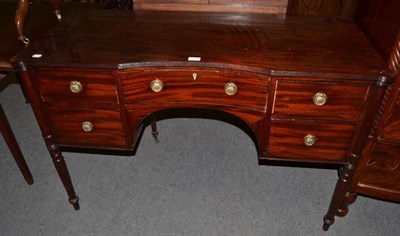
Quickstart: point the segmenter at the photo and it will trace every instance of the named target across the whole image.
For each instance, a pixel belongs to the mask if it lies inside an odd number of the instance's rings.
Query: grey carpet
[[[337,177],[336,170],[263,166],[258,165],[256,150],[250,138],[241,130],[231,125],[218,121],[199,119],[172,119],[159,122],[160,144],[153,143],[150,133],[150,128],[146,129],[135,156],[122,156],[70,153],[64,153],[76,191],[80,198],[81,211],[74,211],[61,184],[43,141],[31,108],[25,101],[18,85],[12,84],[0,93],[0,99],[36,182],[31,187],[26,184],[2,138],[0,140],[0,235],[375,235],[400,235],[400,204],[392,203],[361,197],[351,206],[349,214],[344,218],[337,218],[335,223],[327,233],[322,231],[322,218],[328,207]]]

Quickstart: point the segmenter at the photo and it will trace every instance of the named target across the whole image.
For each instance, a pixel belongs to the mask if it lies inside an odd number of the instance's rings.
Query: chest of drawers
[[[390,79],[383,76],[382,71],[385,67],[378,55],[352,23],[340,19],[288,17],[284,19],[277,19],[273,16],[253,14],[150,12],[97,11],[76,12],[68,19],[13,59],[18,69],[54,163],[74,207],[79,210],[78,200],[60,150],[64,148],[82,148],[135,151],[143,127],[147,124],[163,112],[195,109],[220,119],[221,113],[229,120],[241,125],[254,141],[261,160],[297,161],[351,166],[361,153],[383,94]],[[329,226],[333,221],[328,217],[324,223]],[[344,194],[344,190],[335,194],[337,199]]]

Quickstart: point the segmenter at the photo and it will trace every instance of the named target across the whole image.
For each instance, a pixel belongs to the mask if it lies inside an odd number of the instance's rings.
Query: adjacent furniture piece
[[[400,9],[400,2],[393,0],[385,0],[381,1],[371,0],[367,0],[359,10],[355,19],[370,40],[389,64],[388,74],[393,77],[397,77],[395,83],[389,87],[382,102],[374,128],[371,132],[368,142],[364,150],[362,162],[358,167],[356,174],[349,191],[352,195],[361,194],[387,200],[400,202],[400,134],[399,130],[400,124],[399,110],[400,102],[399,92],[400,86],[399,72],[400,68],[400,17],[398,13]]]
[[[393,0],[367,0],[362,3],[356,15],[355,21],[361,28],[367,37],[379,51],[384,59],[388,64],[388,68],[385,74],[389,77],[396,78],[395,82],[389,86],[380,105],[378,112],[375,117],[369,118],[374,121],[373,127],[369,132],[369,136],[366,144],[362,152],[362,156],[354,162],[349,167],[352,171],[341,170],[347,183],[345,187],[343,199],[338,209],[339,202],[332,201],[328,215],[331,220],[334,215],[345,216],[348,211],[348,206],[354,202],[359,194],[389,201],[400,202],[400,119],[399,115],[400,105],[400,77],[399,73],[400,67],[400,35],[399,30],[400,24],[398,12],[400,9],[400,2]]]
[[[397,77],[395,83],[389,87],[382,102],[380,109],[373,128],[371,131],[367,144],[363,152],[363,156],[357,168],[347,195],[351,195],[354,198],[357,194],[361,194],[391,201],[400,202],[400,118],[399,114],[400,106],[400,77],[399,73],[400,67],[400,33],[392,54],[392,58],[390,62],[390,74]],[[346,201],[344,205],[348,204]]]
[[[0,2],[0,20],[1,24],[0,31],[1,36],[0,45],[0,74],[4,73],[5,74],[15,70],[10,61],[10,58],[18,53],[24,49],[26,46],[16,39],[16,26],[14,21],[15,17],[15,10],[18,5],[14,2],[9,2]],[[28,23],[25,30],[29,33],[31,39],[34,40],[41,36],[56,25],[57,21],[52,19],[55,17],[47,11],[49,9],[43,4],[33,4],[30,8],[30,13],[33,20]],[[68,4],[69,7],[72,4]]]
[[[288,17],[284,19],[278,17],[259,14],[236,13],[125,11],[96,11],[75,12],[42,39],[36,42],[13,59],[21,77],[54,164],[75,209],[79,209],[79,203],[61,151],[73,148],[135,151],[144,126],[159,115],[173,111],[171,115],[179,115],[178,111],[195,110],[208,113],[217,118],[223,116],[245,130],[257,146],[260,160],[306,162],[339,165],[343,166],[329,211],[324,220],[324,229],[328,230],[348,191],[349,179],[353,174],[374,124],[374,120],[388,85],[394,80],[385,74],[386,65],[352,21],[335,18],[303,17]],[[156,126],[152,130],[156,135]]]
[[[19,147],[11,128],[8,121],[1,104],[0,105],[0,132],[9,148],[10,152],[11,152],[24,178],[29,185],[33,184],[33,178],[28,166]]]
[[[28,37],[27,38],[24,32],[25,22],[29,7],[29,0],[18,0],[18,6],[15,15],[15,23],[18,36],[18,40],[22,41],[25,45],[28,45],[30,41]],[[59,5],[61,1],[62,0],[44,0],[50,3],[52,5],[53,11],[59,21],[62,19],[61,13],[59,9]]]

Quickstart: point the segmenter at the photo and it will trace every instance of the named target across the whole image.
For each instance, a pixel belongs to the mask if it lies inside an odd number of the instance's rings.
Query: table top
[[[352,21],[342,19],[315,17],[297,17],[287,16],[284,20],[272,15],[227,13],[180,12],[127,11],[107,10],[86,10],[74,12],[64,21],[39,40],[33,43],[14,59],[13,62],[24,61],[26,65],[39,66],[81,67],[90,68],[122,68],[152,66],[206,66],[226,68],[240,68],[275,75],[319,76],[330,77],[368,78],[374,79],[386,69],[385,63]]]

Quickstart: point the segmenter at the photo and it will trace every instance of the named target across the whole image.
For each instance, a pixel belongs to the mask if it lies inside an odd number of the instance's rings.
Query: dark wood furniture
[[[10,58],[18,53],[26,47],[15,38],[15,23],[14,25],[15,10],[18,5],[14,2],[0,2],[0,20],[1,24],[0,31],[1,38],[0,43],[0,90],[8,85],[9,81],[2,80],[9,73],[15,72],[15,69],[11,63]],[[24,178],[28,184],[33,184],[33,177],[25,160],[13,133],[7,118],[0,103],[0,132],[9,148],[11,153],[17,164]],[[53,20],[54,16],[50,12],[48,7],[41,4],[35,4],[30,7],[31,14],[34,15],[34,21],[30,21],[25,30],[29,33],[31,39],[36,39],[56,25],[57,21]],[[82,7],[77,5],[79,4],[69,3],[63,5],[63,10],[67,13]],[[24,1],[24,4],[28,4],[28,1]],[[19,27],[24,27],[20,23]]]
[[[355,21],[361,28],[367,37],[379,51],[384,59],[388,64],[388,69],[386,73],[388,77],[396,78],[395,82],[389,86],[381,103],[365,146],[362,152],[362,156],[351,167],[354,171],[347,174],[346,179],[348,183],[345,190],[346,194],[338,210],[336,203],[332,202],[329,214],[343,216],[347,214],[348,210],[348,206],[354,202],[359,194],[389,201],[400,202],[400,133],[399,129],[400,125],[400,119],[399,115],[400,105],[400,80],[399,76],[400,62],[400,34],[399,32],[400,24],[398,12],[400,9],[400,2],[393,0],[366,0],[361,3],[356,15]]]
[[[33,178],[28,166],[22,153],[9,123],[6,115],[0,103],[0,133],[3,137],[6,143],[24,178],[29,185],[33,184]],[[0,73],[0,90],[7,85],[3,84],[6,84],[2,82],[5,77],[5,74]]]
[[[400,9],[400,2],[393,0],[375,1],[377,0],[368,0],[360,7],[355,19],[370,40],[379,51],[383,57],[390,65],[388,72],[391,76],[397,76],[395,83],[390,86],[386,93],[380,108],[374,129],[372,130],[365,149],[362,162],[358,167],[355,177],[349,190],[353,195],[358,193],[377,198],[400,202],[400,170],[399,166],[400,162],[400,134],[399,130],[400,124],[399,110],[400,102],[399,92],[400,86],[399,72],[400,66],[400,33],[398,32],[400,27],[400,16],[397,14]]]
[[[353,174],[374,124],[374,120],[387,87],[394,80],[384,72],[387,66],[352,21],[335,18],[305,17],[289,17],[285,19],[259,14],[234,13],[125,11],[104,11],[99,10],[77,12],[13,59],[21,77],[54,164],[75,209],[80,207],[61,150],[72,148],[134,151],[144,127],[160,113],[194,108],[216,114],[221,113],[243,125],[256,144],[260,160],[321,163],[343,166],[328,214],[324,218],[325,231],[333,223],[334,217],[342,207],[349,185],[349,179]],[[156,134],[156,126],[151,130]]]
[[[354,0],[289,0],[288,5],[287,14],[292,15],[303,15],[326,16],[339,16],[349,18],[353,18],[355,13],[357,9],[358,3],[364,1]]]
[[[1,38],[0,43],[0,75],[15,71],[15,69],[9,59],[14,56],[24,49],[27,46],[16,39],[16,30],[15,19],[16,15],[15,12],[17,8],[17,2],[0,1],[0,20],[1,24],[0,31]],[[29,35],[29,39],[33,41],[39,38],[48,31],[56,26],[58,22],[52,11],[52,8],[50,4],[43,2],[36,2],[29,6],[29,17],[26,18],[26,22],[24,28],[24,34]],[[60,11],[62,11],[65,16],[74,11],[84,8],[99,8],[103,6],[96,4],[81,4],[74,2],[67,2],[60,4]]]
[[[26,46],[16,39],[15,12],[17,6],[16,2],[0,2],[0,20],[1,24],[0,31],[1,36],[0,45],[0,73],[8,73],[16,70],[11,63],[10,58],[18,53],[24,49]],[[42,4],[35,4],[30,7],[31,15],[34,15],[34,20],[29,21],[26,25],[25,30],[30,37],[30,39],[34,40],[38,38],[52,28],[57,24],[57,20],[54,20],[54,17],[49,6]],[[75,6],[77,4],[68,4],[68,8],[63,8],[69,10],[71,5]]]
[[[269,1],[261,0],[212,0],[133,0],[134,10],[148,10],[179,11],[194,11],[217,12],[239,12],[271,14],[282,16],[286,15],[288,0],[267,0]]]
[[[24,178],[29,185],[33,184],[33,178],[28,166],[25,160],[13,133],[6,116],[2,107],[0,103],[0,133],[2,134],[5,141],[8,146],[10,151],[20,170]]]
[[[123,0],[119,1],[115,0],[103,0],[108,7],[123,9],[133,9],[133,5],[136,10],[162,10],[199,11],[234,12],[248,12],[270,14],[281,15],[279,16],[284,17],[286,13],[288,0],[271,0],[267,1],[261,0],[243,0],[239,1],[227,0],[175,0],[171,1],[167,0]],[[17,0],[18,6],[15,15],[15,23],[17,34],[17,38],[26,45],[28,45],[30,41],[25,32],[25,24],[26,18],[29,8],[29,0]],[[62,17],[59,5],[63,0],[33,0],[36,1],[44,1],[49,3],[52,7],[54,13],[59,21],[61,21]],[[97,0],[93,1],[89,0],[88,2],[98,2]]]
[[[29,0],[17,0],[18,4],[17,9],[15,15],[15,20],[16,30],[18,35],[18,39],[24,43],[24,44],[28,45],[30,41],[26,36],[24,32],[25,28],[25,20],[28,12],[29,6]],[[59,9],[59,5],[61,1],[62,0],[44,0],[52,5],[53,11],[59,21],[63,18]]]
[[[355,23],[360,27],[364,34],[382,56],[385,62],[389,63],[391,52],[392,54],[396,39],[396,37],[400,28],[400,16],[398,13],[400,10],[400,2],[396,0],[365,0],[360,3],[354,19]]]

